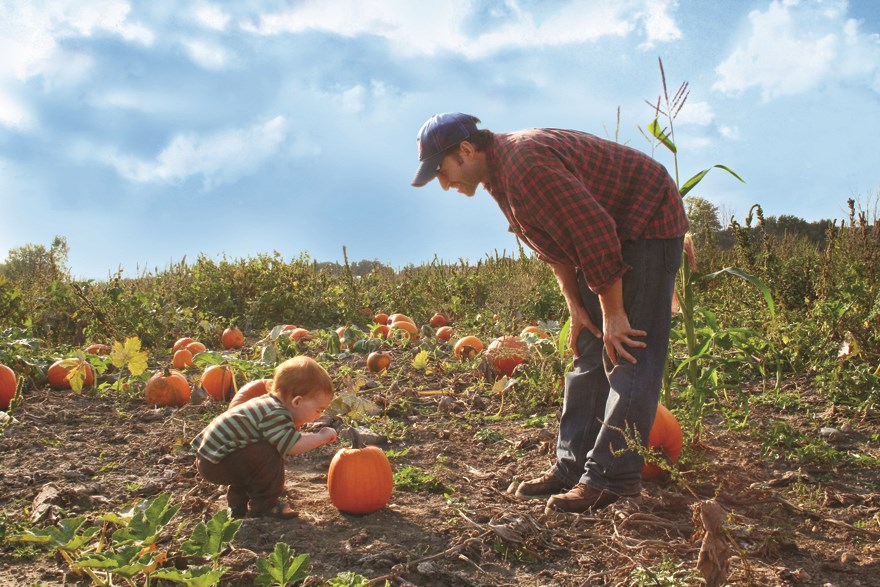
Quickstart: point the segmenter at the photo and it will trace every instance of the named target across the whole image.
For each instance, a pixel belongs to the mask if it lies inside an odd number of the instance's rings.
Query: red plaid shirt
[[[486,152],[490,178],[485,187],[497,202],[510,224],[510,230],[533,249],[542,260],[580,268],[591,291],[602,292],[631,268],[623,262],[620,242],[641,238],[656,239],[682,237],[689,227],[680,193],[664,166],[640,151],[583,132],[554,129],[530,129],[515,133],[497,134]]]

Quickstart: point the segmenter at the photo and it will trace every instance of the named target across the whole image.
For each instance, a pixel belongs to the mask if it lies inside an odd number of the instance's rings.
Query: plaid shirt
[[[521,132],[505,134],[496,133],[493,142],[486,152],[490,178],[485,187],[496,201],[510,224],[510,230],[534,250],[543,261],[580,268],[590,289],[597,293],[602,292],[631,268],[622,259],[621,242],[639,239],[661,239],[682,237],[689,227],[680,193],[664,166],[640,151],[583,132],[555,129],[530,129]]]

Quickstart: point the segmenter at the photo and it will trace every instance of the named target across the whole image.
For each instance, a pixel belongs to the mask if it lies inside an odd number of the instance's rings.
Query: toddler
[[[332,428],[326,427],[315,433],[300,433],[300,427],[319,418],[334,398],[332,381],[325,369],[309,357],[299,356],[285,361],[276,368],[268,393],[250,400],[217,416],[191,443],[196,455],[196,466],[200,475],[209,482],[228,486],[227,501],[232,517],[241,518],[249,514],[257,517],[266,516],[284,519],[295,517],[296,513],[282,497],[285,477],[284,456],[304,453],[337,440],[337,432]]]

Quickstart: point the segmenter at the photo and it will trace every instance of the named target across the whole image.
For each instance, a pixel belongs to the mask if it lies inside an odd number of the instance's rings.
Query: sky
[[[118,272],[131,277],[199,257],[240,259],[278,252],[287,260],[305,254],[318,261],[359,260],[377,260],[396,268],[439,261],[477,260],[518,247],[494,201],[482,188],[471,200],[434,182],[418,190],[410,185],[417,166],[416,131],[430,115],[453,110],[473,114],[495,133],[547,126],[582,130],[649,152],[674,172],[671,153],[648,142],[640,132],[654,119],[653,105],[663,93],[659,63],[662,59],[669,97],[686,81],[690,94],[674,121],[680,182],[718,163],[734,169],[745,183],[715,168],[692,193],[718,206],[722,219],[742,219],[754,203],[768,215],[790,214],[809,221],[846,218],[849,197],[872,210],[880,190],[880,3],[875,0],[447,0],[338,0],[250,1],[0,0],[0,264],[12,248],[35,243],[48,247],[57,234],[68,239],[70,272],[77,279],[105,279]]]

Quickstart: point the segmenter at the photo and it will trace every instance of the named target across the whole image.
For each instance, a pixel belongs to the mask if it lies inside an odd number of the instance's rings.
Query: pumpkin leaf
[[[136,335],[125,339],[124,344],[117,341],[113,342],[113,347],[110,353],[110,358],[113,365],[120,369],[125,368],[134,376],[140,376],[147,368],[148,353],[141,351],[141,341]]]
[[[412,365],[413,368],[419,370],[423,370],[427,367],[428,363],[429,355],[426,350],[422,350],[413,358]]]
[[[280,542],[275,545],[274,551],[268,557],[257,559],[256,564],[258,571],[255,584],[263,586],[278,585],[292,585],[305,579],[308,575],[309,555],[305,553],[293,558],[294,552],[287,543]]]
[[[232,520],[227,509],[220,509],[207,524],[199,523],[193,531],[192,537],[182,545],[182,553],[188,556],[206,556],[213,560],[217,559],[226,549],[237,533],[241,525],[241,520]]]
[[[346,417],[356,420],[362,419],[366,416],[373,416],[380,415],[383,410],[379,405],[365,398],[361,397],[355,392],[348,392],[337,395],[325,411],[326,415],[336,415],[342,417]]]
[[[158,580],[164,580],[187,585],[189,587],[210,587],[219,583],[225,571],[224,567],[214,568],[209,565],[203,565],[201,566],[190,566],[183,570],[172,567],[167,567],[158,570],[150,576]]]
[[[115,544],[127,544],[132,543],[142,545],[149,545],[155,542],[157,536],[174,515],[179,511],[181,505],[168,505],[172,494],[164,493],[152,499],[141,501],[134,507],[120,514],[119,519],[128,519],[127,524],[113,533],[112,537]]]
[[[20,534],[8,537],[10,541],[38,543],[69,552],[77,551],[90,541],[92,537],[100,531],[100,527],[90,527],[80,531],[80,529],[85,522],[85,517],[76,517],[61,520],[57,526],[41,529],[32,529]]]

